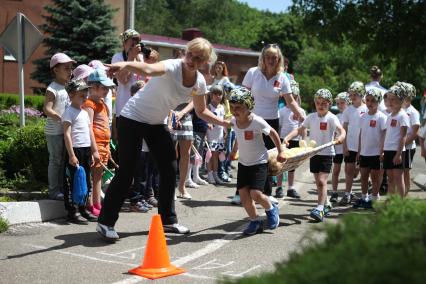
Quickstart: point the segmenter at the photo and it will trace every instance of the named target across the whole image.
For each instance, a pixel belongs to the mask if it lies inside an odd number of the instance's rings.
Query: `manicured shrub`
[[[315,244],[304,249],[299,253],[292,254],[288,262],[277,264],[275,272],[228,282],[229,283],[310,283],[346,283],[350,284],[387,283],[424,283],[426,276],[426,203],[421,200],[402,200],[396,197],[391,199],[387,203],[379,205],[375,214],[350,214],[343,217],[337,225],[326,225],[317,233],[326,233],[326,238],[322,241],[311,241]]]
[[[25,98],[25,107],[30,107],[42,112],[43,111],[44,97],[45,96],[35,95],[26,95]],[[19,105],[19,96],[16,94],[0,94],[0,109],[9,109],[11,106],[15,105]]]

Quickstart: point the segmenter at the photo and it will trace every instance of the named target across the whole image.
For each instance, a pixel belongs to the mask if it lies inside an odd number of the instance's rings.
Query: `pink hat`
[[[91,61],[90,61],[88,65],[93,68],[95,69],[98,68],[105,70],[109,69],[100,61],[98,60],[93,60]]]
[[[61,63],[66,63],[71,62],[76,63],[76,61],[72,59],[67,55],[64,53],[57,53],[53,55],[50,60],[50,68],[52,68],[58,64]]]
[[[82,64],[78,66],[73,70],[73,79],[77,80],[81,79],[85,79],[92,73],[94,69],[91,67],[85,64]]]

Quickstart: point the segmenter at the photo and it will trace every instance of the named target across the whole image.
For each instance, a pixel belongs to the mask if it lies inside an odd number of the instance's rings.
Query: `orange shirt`
[[[108,113],[107,107],[104,102],[97,103],[90,99],[89,99],[83,104],[83,108],[89,108],[94,111],[93,124],[92,126],[96,142],[99,143],[106,142],[104,143],[109,143],[111,134],[110,131]]]

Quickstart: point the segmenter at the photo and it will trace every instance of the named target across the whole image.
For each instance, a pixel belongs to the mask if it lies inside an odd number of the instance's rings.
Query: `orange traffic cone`
[[[143,264],[136,268],[129,270],[129,273],[134,274],[151,279],[155,279],[168,276],[180,274],[185,272],[184,270],[171,265],[163,229],[161,218],[161,216],[157,214],[152,217],[152,221],[150,227],[147,244],[144,257]]]

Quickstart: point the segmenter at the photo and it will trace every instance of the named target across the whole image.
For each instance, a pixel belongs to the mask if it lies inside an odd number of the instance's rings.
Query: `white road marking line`
[[[177,266],[180,266],[205,255],[217,250],[227,243],[231,242],[229,241],[231,240],[218,239],[220,240],[214,240],[213,243],[208,244],[207,246],[203,248],[198,250],[191,254],[183,257],[173,262],[172,263]]]
[[[131,253],[132,252],[134,251],[141,250],[145,248],[145,246],[141,247],[140,247],[124,251],[117,253],[109,253],[102,251],[96,253],[103,255],[116,257],[126,259],[131,259],[131,260],[135,259],[136,255],[135,253]],[[130,253],[130,256],[120,256],[123,254],[127,254]]]
[[[51,252],[54,252],[62,254],[75,256],[81,258],[97,261],[108,263],[124,265],[128,266],[133,267],[137,266],[138,264],[125,263],[123,262],[106,260],[94,257],[84,255],[70,252],[61,250],[51,250]],[[38,249],[49,249],[49,247],[42,246],[29,244],[24,244],[27,246],[29,246]]]

